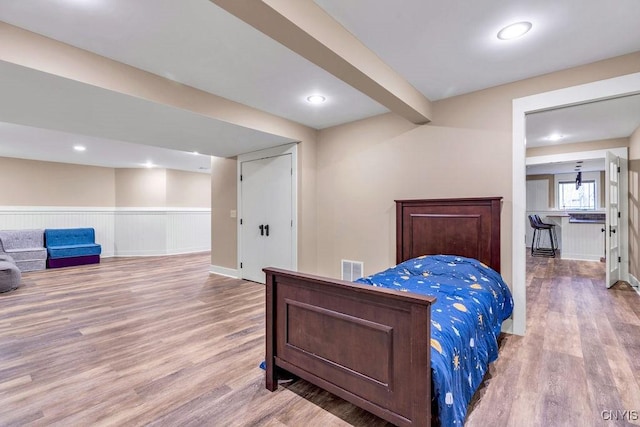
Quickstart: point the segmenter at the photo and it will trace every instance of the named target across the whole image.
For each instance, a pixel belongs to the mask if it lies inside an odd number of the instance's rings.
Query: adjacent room
[[[486,2],[289,0],[136,0],[2,0],[0,7],[0,378],[0,425],[123,425],[350,426],[429,425],[506,426],[640,424],[640,26],[640,3],[634,0],[563,2]]]

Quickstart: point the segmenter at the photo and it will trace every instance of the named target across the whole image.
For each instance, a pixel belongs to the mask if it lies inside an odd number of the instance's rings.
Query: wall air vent
[[[353,281],[359,278],[363,277],[363,262],[346,260],[342,259],[342,280]]]

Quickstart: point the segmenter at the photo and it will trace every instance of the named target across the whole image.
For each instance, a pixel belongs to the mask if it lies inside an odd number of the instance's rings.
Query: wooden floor
[[[209,253],[135,259],[105,259],[97,265],[24,273],[22,288],[0,296],[0,426],[30,425],[92,426],[96,425],[219,426],[383,426],[387,423],[301,380],[280,387],[274,394],[264,389],[264,374],[258,367],[264,356],[264,286],[209,274]],[[473,401],[466,426],[554,426],[627,425],[627,421],[606,421],[602,418],[622,417],[623,410],[635,410],[640,416],[640,297],[626,284],[605,290],[601,263],[561,261],[557,259],[535,258],[528,260],[528,328],[526,337],[506,336],[502,339],[500,358],[493,366]]]
[[[527,257],[527,328],[525,337],[508,335],[503,338],[499,358],[491,367],[488,375],[474,398],[465,426],[585,426],[640,425],[640,296],[627,284],[617,284],[608,291],[605,286],[605,263],[561,260],[557,258]],[[633,412],[622,414],[624,410]]]

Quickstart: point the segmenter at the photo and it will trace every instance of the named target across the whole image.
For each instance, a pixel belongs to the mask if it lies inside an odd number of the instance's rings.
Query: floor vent
[[[363,277],[363,262],[346,260],[342,260],[342,280],[353,281],[359,278]]]

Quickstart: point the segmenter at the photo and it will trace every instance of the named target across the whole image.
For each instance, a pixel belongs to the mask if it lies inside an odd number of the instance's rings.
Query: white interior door
[[[606,159],[605,182],[605,202],[606,212],[605,235],[606,267],[606,281],[607,287],[613,286],[616,282],[620,280],[620,231],[619,227],[620,209],[620,194],[619,190],[620,172],[620,158],[611,152],[606,152]]]
[[[241,245],[242,250],[240,275],[243,279],[265,283],[264,267],[275,267],[293,269],[293,215],[292,192],[292,154],[284,154],[276,156],[241,162],[241,169]]]

